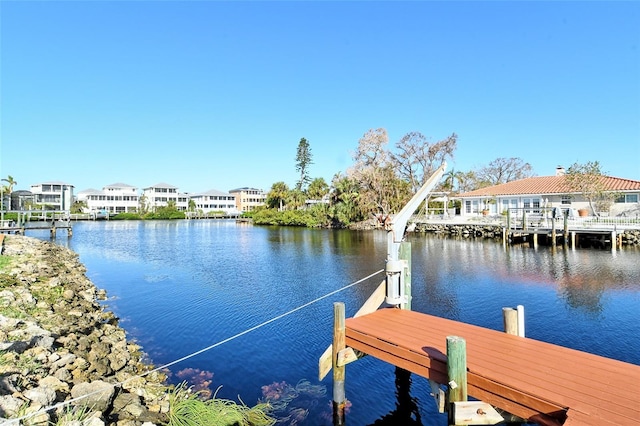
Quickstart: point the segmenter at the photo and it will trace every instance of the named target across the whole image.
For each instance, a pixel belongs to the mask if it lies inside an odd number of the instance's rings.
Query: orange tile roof
[[[574,192],[569,190],[564,176],[539,176],[513,181],[503,184],[487,187],[464,193],[458,195],[458,197],[471,197],[525,195],[564,194],[568,194]],[[604,186],[607,191],[640,191],[640,181],[636,181],[632,180],[607,176],[602,176]]]

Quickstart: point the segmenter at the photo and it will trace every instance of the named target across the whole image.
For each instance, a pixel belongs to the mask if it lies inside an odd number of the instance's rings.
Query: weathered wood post
[[[611,232],[611,250],[612,252],[616,252],[617,244],[617,233],[615,229]]]
[[[524,305],[518,305],[516,309],[507,307],[503,308],[503,317],[504,329],[505,333],[522,337],[525,337],[525,330],[524,309]]]
[[[569,214],[569,210],[564,211],[563,226],[563,243],[565,247],[568,246],[569,242],[568,219]]]
[[[333,334],[332,357],[333,381],[333,426],[341,426],[345,424],[345,408],[346,404],[345,389],[345,366],[338,366],[338,355],[341,350],[345,349],[345,306],[343,302],[334,302],[334,319]]]
[[[503,319],[504,329],[505,333],[513,335],[518,335],[517,312],[514,308],[504,307],[506,308],[502,308],[503,314]]]
[[[446,341],[448,384],[448,392],[447,392],[449,411],[449,424],[454,426],[455,422],[454,416],[455,412],[453,405],[454,402],[463,402],[467,401],[468,394],[467,389],[467,371],[466,348],[466,343],[465,339],[457,336],[447,336]]]

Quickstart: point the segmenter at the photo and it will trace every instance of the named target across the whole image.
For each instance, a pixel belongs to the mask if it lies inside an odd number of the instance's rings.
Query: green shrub
[[[141,220],[142,218],[141,214],[135,213],[118,213],[118,214],[112,217],[111,220]]]

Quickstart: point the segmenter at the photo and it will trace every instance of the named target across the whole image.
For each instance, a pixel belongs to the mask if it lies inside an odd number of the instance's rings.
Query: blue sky
[[[609,175],[640,180],[640,2],[344,2],[92,1],[44,2],[0,0],[1,31],[0,85],[0,175],[12,175],[22,190],[37,182],[60,180],[75,185],[76,191],[122,182],[142,188],[164,181],[184,191],[226,190],[246,186],[268,189],[279,180],[293,186],[298,178],[295,168],[296,147],[303,136],[309,141],[313,158],[309,175],[329,180],[349,167],[360,137],[370,128],[387,128],[391,147],[406,133],[417,130],[435,142],[455,132],[459,135],[457,153],[448,166],[462,172],[481,167],[499,157],[518,157],[532,165],[536,175],[552,175],[556,166],[598,160]]]

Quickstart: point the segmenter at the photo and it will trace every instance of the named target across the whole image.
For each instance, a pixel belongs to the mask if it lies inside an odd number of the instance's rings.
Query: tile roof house
[[[539,213],[541,208],[551,209],[557,207],[564,209],[578,209],[589,208],[589,201],[579,192],[573,191],[568,187],[564,173],[564,169],[558,168],[555,176],[545,176],[531,177],[493,186],[483,188],[460,194],[456,197],[462,201],[461,216],[471,216],[481,214],[483,210],[487,210],[490,215],[501,214],[509,209],[516,209],[523,210],[528,213]],[[601,176],[602,184],[606,191],[611,191],[618,196],[607,212],[598,212],[616,216],[640,216],[640,181],[607,176]]]

